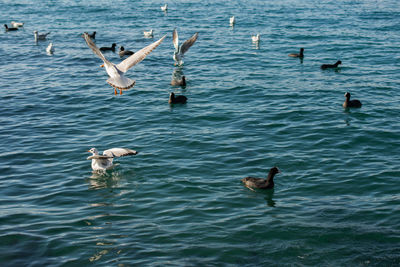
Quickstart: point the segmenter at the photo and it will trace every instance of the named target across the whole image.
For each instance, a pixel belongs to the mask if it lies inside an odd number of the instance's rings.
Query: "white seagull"
[[[50,34],[50,32],[43,34],[39,34],[38,31],[34,31],[35,42],[36,41],[41,40],[45,40],[48,34]]]
[[[166,4],[163,6],[161,6],[161,10],[163,11],[167,11],[168,9],[168,5]]]
[[[98,48],[91,39],[87,33],[84,33],[84,38],[87,44],[98,57],[105,62],[99,67],[105,67],[106,71],[109,76],[109,79],[107,79],[107,83],[111,85],[114,89],[115,94],[117,94],[117,89],[119,89],[122,95],[122,90],[126,90],[131,88],[135,85],[135,81],[128,78],[124,75],[129,69],[140,62],[165,39],[166,35],[157,41],[149,45],[135,53],[116,65],[109,61],[104,56]]]
[[[11,24],[12,28],[13,27],[19,28],[17,27],[23,27],[24,23],[20,22],[18,22],[12,21]]]
[[[116,157],[121,157],[130,155],[134,155],[138,154],[138,152],[130,149],[122,148],[114,148],[103,151],[103,155],[99,155],[99,151],[95,148],[91,148],[88,152],[93,154],[86,159],[88,160],[92,160],[91,165],[93,171],[104,171],[112,169],[114,167],[113,163],[113,159]]]
[[[150,38],[154,37],[153,36],[153,34],[154,32],[152,28],[150,31],[145,31],[143,32],[145,37]]]
[[[55,50],[52,42],[51,42],[46,49],[46,52],[49,54],[53,54]]]
[[[176,29],[174,29],[173,34],[173,42],[175,49],[173,57],[174,61],[175,59],[175,64],[173,65],[177,65],[180,66],[184,64],[183,59],[184,55],[195,42],[197,39],[198,35],[197,31],[194,35],[184,42],[179,46],[179,39],[178,34]]]
[[[260,34],[256,34],[258,35],[252,36],[252,41],[255,42],[259,42],[260,40]]]
[[[230,24],[232,27],[235,23],[235,17],[233,16],[231,17],[230,18]]]

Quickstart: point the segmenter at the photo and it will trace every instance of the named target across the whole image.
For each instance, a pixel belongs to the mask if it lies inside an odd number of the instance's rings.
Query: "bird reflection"
[[[87,179],[89,184],[89,189],[94,190],[102,189],[107,188],[111,188],[118,187],[119,185],[120,180],[121,176],[119,172],[117,171],[113,171],[111,172],[103,172],[101,173],[97,172],[93,172],[91,176]]]
[[[264,199],[267,201],[267,205],[270,207],[275,207],[276,202],[273,199],[274,190],[272,189],[273,190],[268,190],[270,191],[266,192],[266,195]]]
[[[255,48],[257,51],[260,47],[259,42],[252,42],[252,46],[254,50]]]

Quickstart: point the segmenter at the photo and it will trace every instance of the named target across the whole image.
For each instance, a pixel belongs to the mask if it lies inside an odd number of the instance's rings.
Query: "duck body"
[[[116,45],[114,42],[111,47],[102,47],[101,46],[100,51],[104,52],[109,51],[115,52]]]
[[[124,50],[126,49],[122,46],[121,46],[119,51],[119,55],[120,57],[129,56],[134,54],[134,52],[129,50]]]
[[[187,101],[187,97],[182,95],[175,96],[175,95],[172,91],[170,94],[169,100],[169,104],[185,104]]]
[[[91,148],[88,152],[93,154],[87,158],[87,160],[91,160],[91,166],[93,171],[103,171],[103,172],[111,169],[114,167],[113,160],[116,157],[121,157],[131,155],[136,155],[139,153],[138,152],[130,149],[122,148],[114,148],[103,151],[103,155],[99,155],[99,151],[95,148]]]
[[[355,99],[356,100],[350,100],[351,94],[348,92],[346,92],[344,96],[346,97],[346,99],[344,103],[343,102],[343,107],[346,108],[361,108],[362,104],[359,100]]]
[[[272,167],[269,172],[267,179],[251,177],[246,177],[241,180],[243,184],[247,187],[251,189],[272,189],[274,186],[274,180],[273,182],[274,176],[278,173],[280,173],[280,170],[276,167]]]
[[[16,31],[19,29],[16,27],[8,27],[8,25],[6,24],[4,24],[5,30],[8,31]]]
[[[304,56],[304,48],[300,48],[300,52],[298,53],[294,53],[287,55],[290,57],[294,57],[303,58]]]
[[[325,64],[321,65],[321,69],[327,69],[334,68],[338,68],[338,64],[339,65],[343,63],[339,60],[334,64]]]
[[[189,49],[196,41],[198,37],[198,33],[196,32],[195,34],[180,45],[179,44],[179,39],[178,34],[176,29],[174,29],[173,34],[173,42],[175,50],[173,56],[174,61],[175,61],[174,65],[182,66],[184,63],[183,61],[184,55]]]

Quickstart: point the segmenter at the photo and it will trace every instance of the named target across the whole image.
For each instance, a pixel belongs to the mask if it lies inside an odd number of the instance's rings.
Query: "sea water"
[[[15,32],[0,31],[0,249],[1,266],[236,266],[398,266],[400,262],[400,196],[399,192],[400,164],[400,6],[397,0],[375,0],[193,1],[48,1],[5,1],[0,2],[0,17],[3,24],[13,21],[25,22],[24,27]],[[126,76],[136,81],[135,87],[118,96],[106,82],[107,74],[99,65],[103,63],[87,46],[81,33],[97,31],[96,46],[109,46],[113,43],[135,52],[167,34],[165,41],[142,61],[127,72]],[[92,173],[87,151],[94,146],[101,151],[117,146],[137,150],[139,155],[115,159],[116,167],[103,175]],[[282,173],[275,176],[275,190],[249,190],[239,181],[246,176],[265,177],[272,166],[278,166]],[[198,40],[185,55],[183,68],[174,67],[172,33],[176,27],[181,43],[198,31]],[[346,110],[341,106],[347,91],[362,102],[362,108]],[[169,92],[188,97],[186,105],[168,105]],[[186,88],[170,86],[171,77],[178,72],[186,76]],[[34,42],[33,30],[50,33],[45,41]],[[332,64],[342,60],[341,68],[321,71],[320,64]],[[297,53],[302,46],[305,50],[304,60],[288,57],[288,53]],[[104,54],[111,62],[120,63],[118,52]],[[50,41],[54,43],[55,53],[49,56],[45,50]],[[262,38],[258,44],[252,43],[251,36],[259,33]],[[143,31],[154,30],[154,38],[144,38]],[[237,23],[231,28],[228,20],[234,15]],[[159,8],[168,2],[167,13]]]

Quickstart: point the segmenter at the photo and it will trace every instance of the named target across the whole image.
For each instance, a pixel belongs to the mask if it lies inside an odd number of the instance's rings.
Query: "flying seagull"
[[[129,78],[125,77],[125,73],[132,67],[140,62],[152,51],[165,39],[166,35],[157,41],[145,47],[116,65],[106,59],[102,53],[94,43],[91,39],[87,33],[84,33],[84,38],[87,44],[98,57],[103,60],[103,64],[99,67],[105,67],[106,71],[109,76],[107,83],[111,85],[114,89],[115,94],[117,94],[117,89],[119,89],[122,95],[122,90],[126,90],[131,88],[135,85],[135,81]]]

